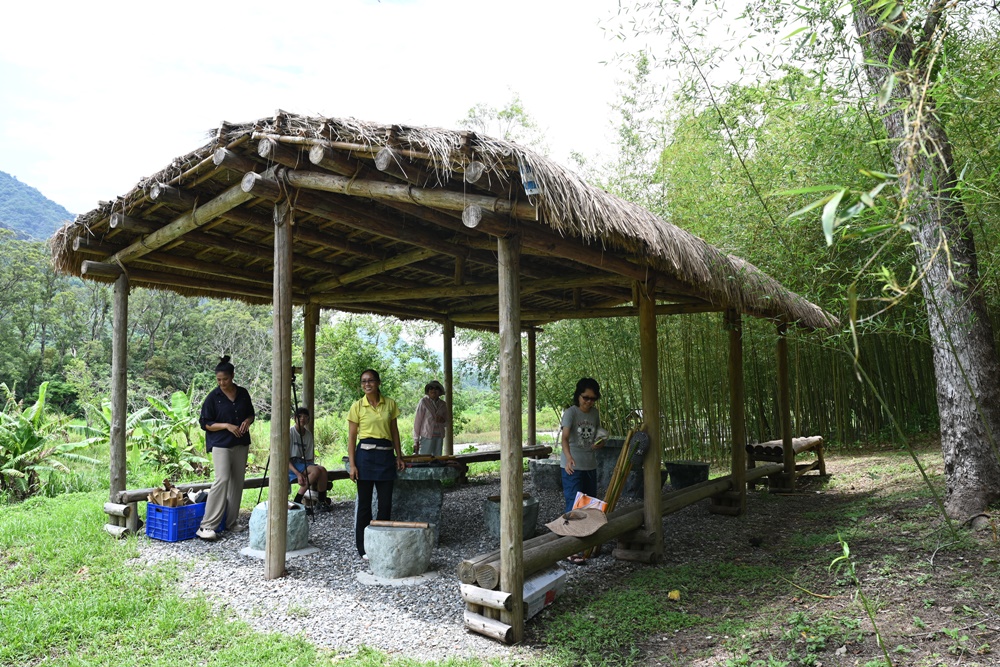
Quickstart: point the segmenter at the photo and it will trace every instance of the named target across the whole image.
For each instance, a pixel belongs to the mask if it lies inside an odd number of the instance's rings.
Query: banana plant
[[[47,381],[40,386],[37,401],[26,409],[16,399],[14,391],[4,383],[0,383],[0,391],[3,395],[4,403],[0,416],[0,495],[9,495],[16,499],[23,499],[39,492],[43,486],[42,474],[58,475],[71,473],[67,463],[76,462],[98,464],[98,460],[75,453],[89,446],[87,441],[67,442],[63,420],[57,416],[49,414],[46,407]]]

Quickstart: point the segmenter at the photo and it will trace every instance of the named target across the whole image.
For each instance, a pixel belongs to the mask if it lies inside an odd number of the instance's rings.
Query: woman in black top
[[[204,516],[200,527],[195,534],[202,539],[215,540],[224,515],[226,519],[224,528],[232,529],[237,522],[242,496],[250,439],[249,429],[255,418],[255,412],[248,390],[233,383],[234,368],[228,355],[223,357],[215,369],[218,386],[209,393],[202,406],[200,420],[201,428],[205,430],[207,451],[211,454],[215,473],[215,480],[209,492]]]

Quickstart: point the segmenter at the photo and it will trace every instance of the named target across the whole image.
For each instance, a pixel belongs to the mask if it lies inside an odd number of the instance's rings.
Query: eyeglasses
[[[600,399],[599,398],[599,397],[592,395],[580,395],[579,399],[585,401],[590,402],[594,402]]]
[[[367,384],[371,384],[378,383],[378,380],[374,379],[363,379],[360,381],[362,385]]]

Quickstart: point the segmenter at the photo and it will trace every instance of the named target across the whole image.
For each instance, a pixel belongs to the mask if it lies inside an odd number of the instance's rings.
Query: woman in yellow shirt
[[[389,520],[391,515],[392,492],[397,470],[402,470],[404,466],[397,420],[400,412],[395,401],[380,394],[380,376],[376,370],[367,369],[361,373],[361,385],[364,396],[351,405],[348,415],[348,450],[350,478],[358,484],[356,522],[356,545],[359,553],[365,560],[364,531],[372,519],[373,490],[377,490],[378,501],[377,520]]]

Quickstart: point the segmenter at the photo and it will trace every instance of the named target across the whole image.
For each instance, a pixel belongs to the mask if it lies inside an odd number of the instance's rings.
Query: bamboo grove
[[[893,419],[908,433],[935,427],[937,413],[930,348],[925,338],[917,338],[887,324],[859,335],[859,364],[856,368],[851,341],[839,335],[796,333],[789,337],[789,355],[791,368],[793,433],[822,434],[834,446],[868,442],[889,436]],[[717,313],[682,317],[658,317],[661,428],[665,458],[726,462],[730,456],[727,369],[727,334]],[[580,376],[595,376],[602,385],[602,420],[613,433],[623,433],[642,416],[636,409],[640,406],[638,338],[634,321],[616,320],[564,322],[547,328],[539,337],[540,368],[539,399],[557,409],[567,403],[566,389]],[[780,436],[777,416],[774,325],[767,320],[744,320],[744,361],[747,437],[752,442],[767,441]],[[875,389],[867,384],[865,376],[870,377]]]

